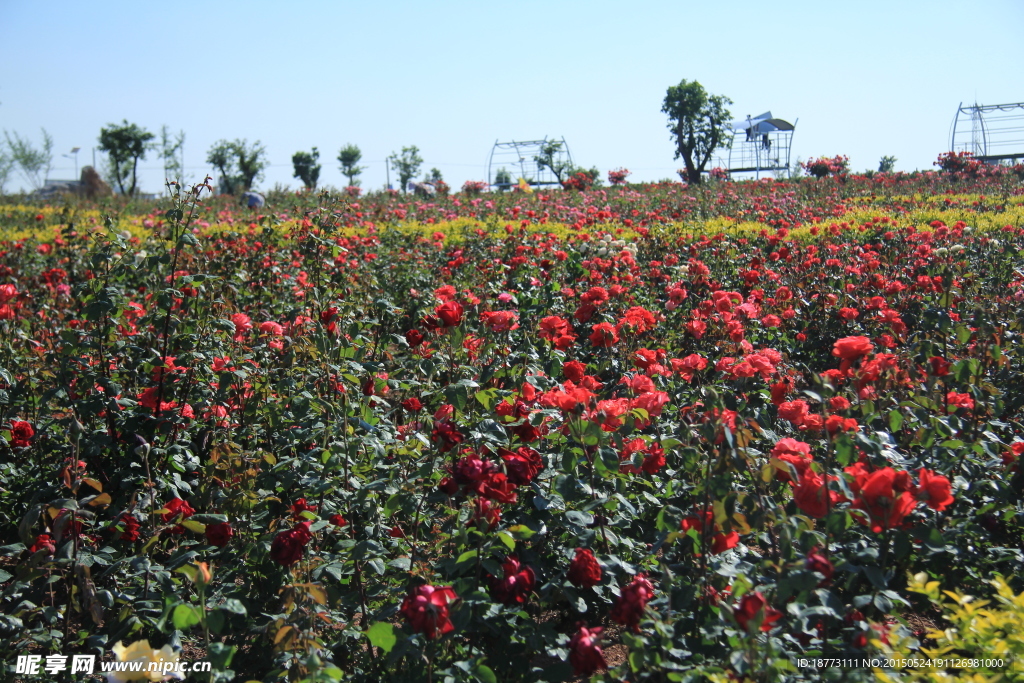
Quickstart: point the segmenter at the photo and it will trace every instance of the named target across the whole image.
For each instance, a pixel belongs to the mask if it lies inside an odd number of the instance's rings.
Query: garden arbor
[[[525,141],[495,142],[492,148],[488,164],[488,182],[491,186],[500,190],[505,190],[518,183],[519,178],[525,179],[531,186],[540,186],[561,185],[560,180],[551,168],[566,169],[573,168],[572,157],[564,137],[560,140],[549,140],[545,137],[541,140]],[[550,164],[538,163],[538,158],[544,158],[550,156]]]
[[[775,117],[768,111],[758,116],[734,121],[730,125],[733,134],[729,149],[728,164],[728,171],[731,175],[735,173],[756,173],[758,178],[762,171],[784,172],[789,170],[791,143],[796,125]]]
[[[986,105],[976,104],[965,106],[961,103],[953,123],[950,138],[950,150],[954,152],[970,152],[975,159],[987,162],[996,163],[1003,161],[1014,162],[1024,158],[1024,102],[1006,104]]]

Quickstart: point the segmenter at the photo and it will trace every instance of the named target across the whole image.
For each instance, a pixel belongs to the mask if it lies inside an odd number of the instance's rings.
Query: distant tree
[[[12,135],[5,130],[4,134],[8,149],[9,163],[16,168],[30,186],[37,190],[41,189],[48,179],[48,175],[52,165],[53,138],[42,128],[43,143],[41,149],[36,149],[27,138],[23,138],[16,132]]]
[[[508,169],[501,167],[495,172],[494,184],[499,187],[499,191],[504,191],[508,189],[512,182],[512,177]]]
[[[15,164],[14,160],[4,143],[0,142],[0,195],[4,195],[4,189]]]
[[[343,175],[347,177],[349,182],[349,186],[358,186],[361,182],[355,178],[362,173],[365,168],[357,165],[361,159],[362,155],[359,147],[353,144],[348,144],[340,150],[337,158],[340,164],[340,169]]]
[[[294,173],[293,177],[300,179],[308,190],[312,190],[316,187],[321,169],[321,166],[317,162],[319,158],[319,153],[317,148],[313,147],[311,152],[300,151],[295,153],[292,158]]]
[[[249,191],[257,180],[262,180],[264,170],[268,164],[265,149],[258,140],[249,148],[246,140],[236,140],[235,145],[239,174],[242,185],[242,191]]]
[[[729,135],[726,127],[730,117],[727,106],[733,102],[725,96],[709,95],[697,81],[690,82],[684,79],[678,85],[668,87],[661,111],[669,116],[668,126],[676,147],[674,158],[683,158],[688,182],[696,184],[701,182],[701,175],[715,150],[726,141]]]
[[[897,158],[893,156],[883,156],[880,161],[878,169],[878,172],[883,173],[889,173],[893,171]]]
[[[424,160],[419,155],[419,150],[417,146],[402,147],[401,154],[393,153],[389,158],[392,166],[399,175],[399,181],[403,192],[407,192],[407,187],[410,180],[417,175]]]
[[[567,160],[558,159],[563,147],[563,141],[548,141],[542,146],[539,154],[534,157],[534,161],[541,168],[547,167],[555,176],[557,181],[561,183],[564,177],[569,176],[573,171],[572,164]]]
[[[443,182],[443,178],[442,174],[440,170],[436,168],[432,168],[425,176],[425,181],[430,183],[435,184],[439,182]]]
[[[262,173],[267,165],[265,148],[257,140],[251,147],[245,139],[232,141],[221,140],[215,143],[208,151],[207,162],[213,166],[220,172],[221,178],[222,192],[226,194],[234,194],[239,191],[243,192],[250,190],[256,181],[262,179]]]
[[[160,155],[163,162],[165,179],[182,182],[184,173],[183,158],[183,147],[185,139],[185,134],[182,130],[176,135],[172,136],[167,125],[161,127],[161,138],[159,146]]]
[[[101,129],[98,149],[107,153],[113,177],[117,184],[121,193],[133,196],[137,188],[137,167],[139,159],[144,159],[147,152],[151,147],[154,134],[124,119],[121,125],[111,124]]]

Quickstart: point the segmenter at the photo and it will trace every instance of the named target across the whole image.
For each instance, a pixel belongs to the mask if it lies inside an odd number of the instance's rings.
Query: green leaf
[[[173,614],[173,623],[176,629],[184,631],[199,623],[200,623],[200,615],[197,609],[190,605],[180,604],[175,607]]]
[[[206,527],[205,525],[199,522],[189,519],[181,521],[181,525],[187,529],[196,533],[201,534],[205,533]]]
[[[498,533],[498,539],[511,551],[515,551],[515,541],[511,535],[507,531],[503,531]]]
[[[475,666],[472,671],[473,675],[482,683],[497,683],[497,679],[495,674],[491,668],[482,663]]]
[[[895,432],[899,431],[903,423],[904,419],[903,415],[899,411],[894,409],[889,412],[888,417],[889,426],[891,431]]]
[[[394,625],[388,622],[374,622],[365,633],[373,646],[381,648],[386,653],[390,653],[397,641],[397,638],[394,633]]]

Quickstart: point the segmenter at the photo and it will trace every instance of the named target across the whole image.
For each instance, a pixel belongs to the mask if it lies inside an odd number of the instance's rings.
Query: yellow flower
[[[169,645],[165,645],[159,650],[153,649],[147,640],[140,640],[125,646],[119,641],[112,649],[117,662],[136,662],[141,663],[140,671],[116,671],[107,673],[107,683],[120,683],[130,681],[149,681],[184,680],[184,675],[178,671],[173,671],[164,666],[158,666],[150,671],[150,663],[177,663],[179,658]]]

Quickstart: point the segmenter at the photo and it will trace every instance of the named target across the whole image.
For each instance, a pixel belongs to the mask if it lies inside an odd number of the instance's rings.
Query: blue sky
[[[564,136],[578,165],[600,169],[629,168],[638,182],[673,177],[678,167],[661,107],[666,88],[685,78],[732,99],[735,118],[767,111],[797,124],[792,157],[847,154],[854,170],[876,168],[883,154],[898,157],[897,170],[926,169],[948,146],[950,127],[960,102],[999,103],[1024,101],[1024,78],[1018,64],[1024,25],[1024,3],[1017,0],[966,2],[642,2],[412,2],[362,3],[335,1],[181,3],[0,0],[0,128],[39,140],[42,126],[55,140],[54,178],[72,178],[74,164],[60,155],[79,145],[79,166],[90,163],[100,127],[126,119],[157,133],[163,124],[185,132],[186,175],[200,179],[208,170],[206,152],[217,139],[262,140],[271,162],[261,186],[300,185],[292,176],[291,154],[317,145],[321,152],[322,184],[344,184],[335,157],[344,143],[356,143],[364,153],[363,187],[378,188],[385,183],[384,157],[410,144],[420,148],[425,170],[436,166],[453,187],[468,179],[484,179],[493,142]],[[153,153],[142,165],[142,189],[154,193],[164,187],[161,167]],[[15,176],[6,189],[22,184]]]

